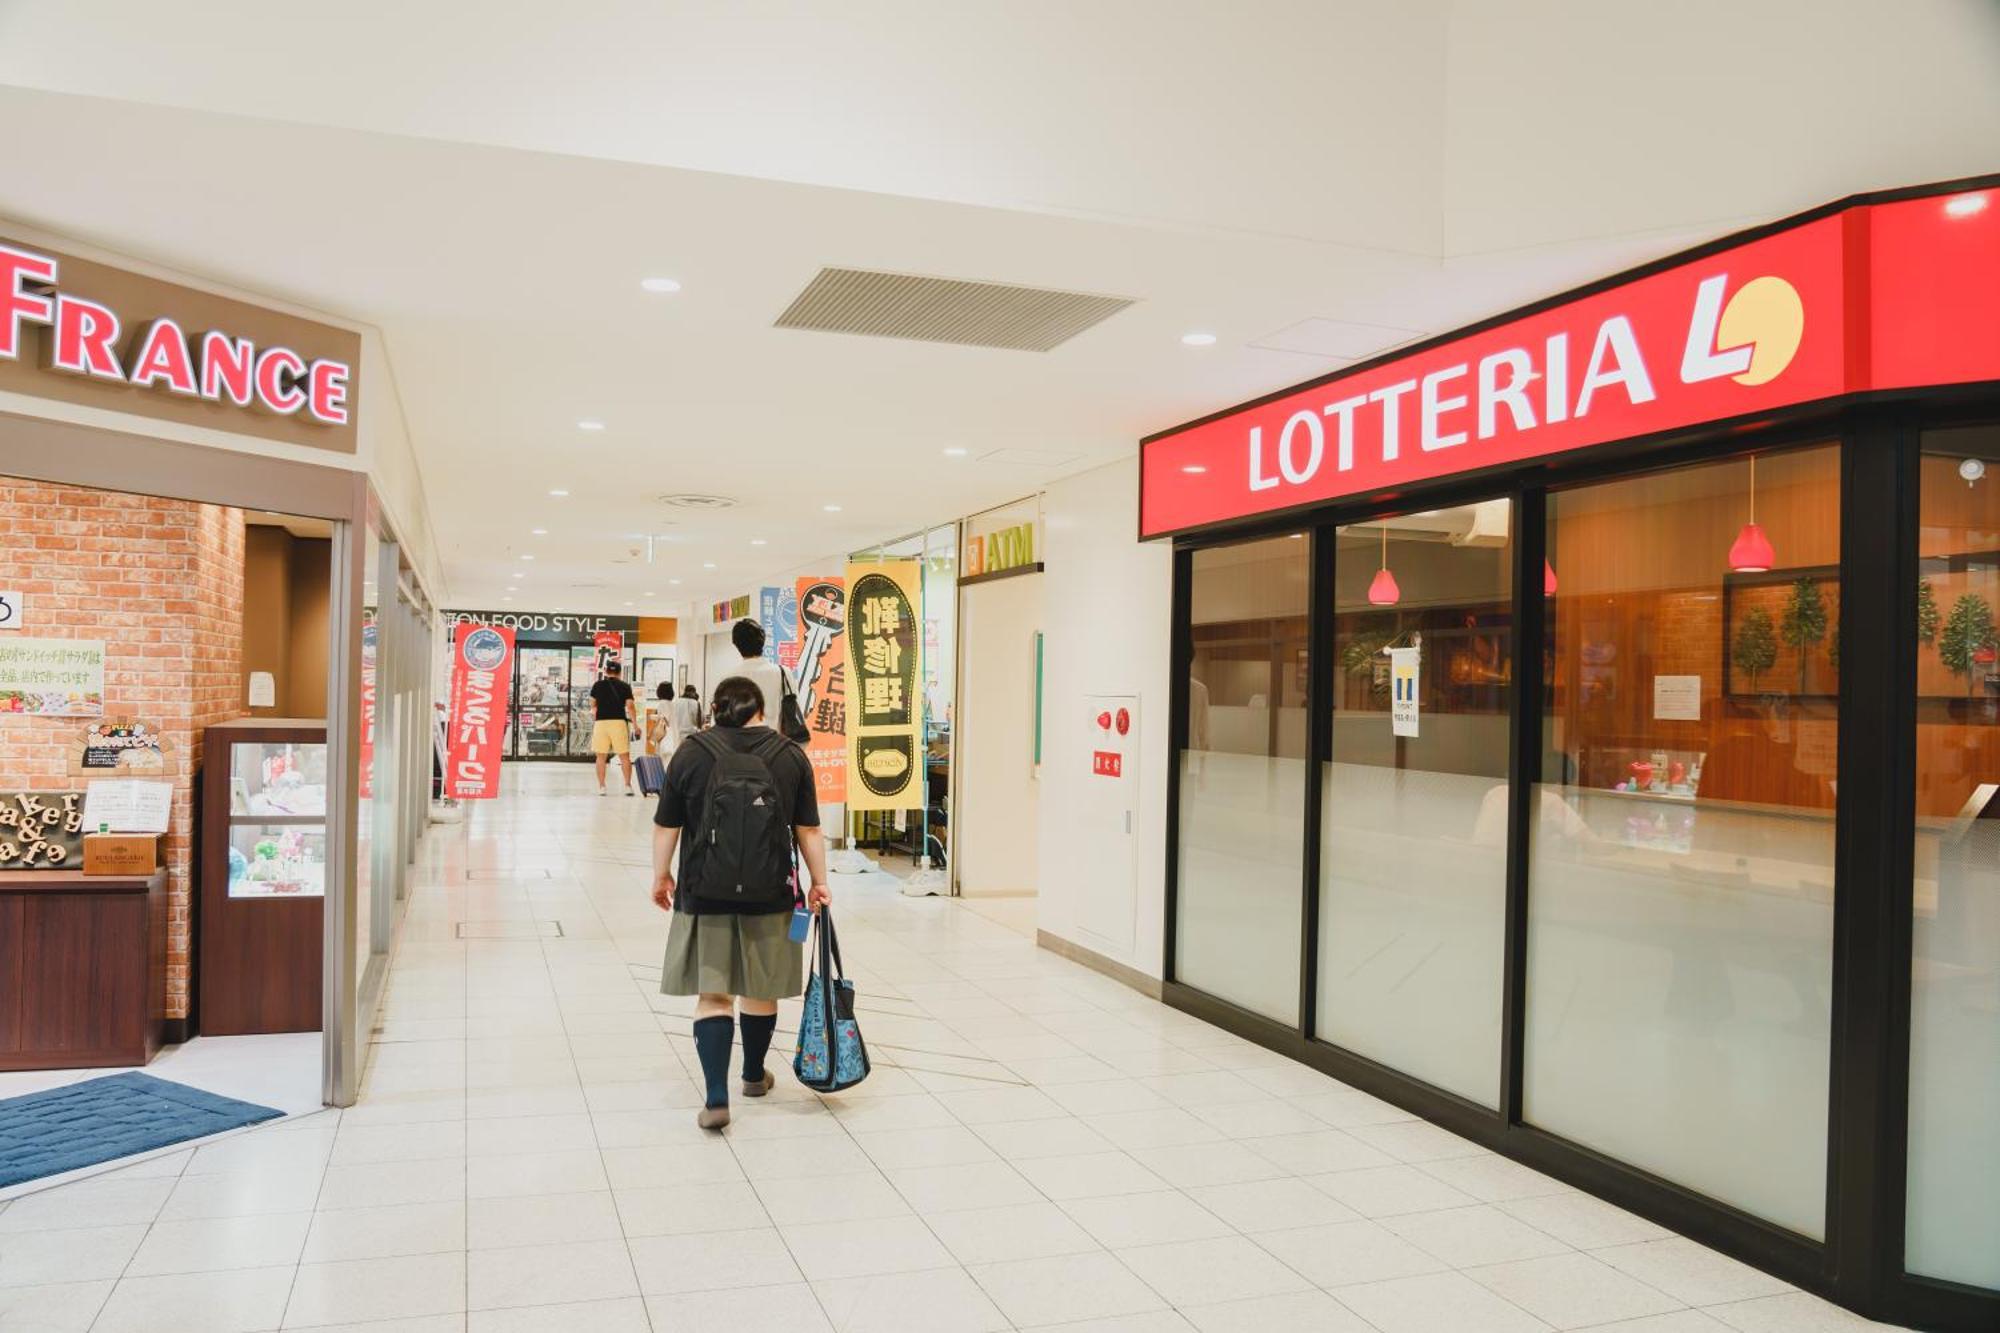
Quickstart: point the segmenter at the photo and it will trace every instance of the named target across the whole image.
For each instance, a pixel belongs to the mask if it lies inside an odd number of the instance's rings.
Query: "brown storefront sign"
[[[356,452],[360,337],[354,332],[0,236],[0,390],[347,454]]]

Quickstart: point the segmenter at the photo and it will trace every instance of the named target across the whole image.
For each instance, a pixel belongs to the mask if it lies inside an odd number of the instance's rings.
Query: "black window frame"
[[[2000,419],[2000,384],[1886,394],[1804,407],[1724,430],[1713,426],[1400,489],[1392,499],[1365,496],[1201,530],[1174,538],[1162,994],[1167,1003],[1371,1093],[1484,1146],[1872,1318],[1958,1333],[2000,1328],[2000,1292],[1908,1274],[1903,1261],[1907,1171],[1916,718],[1915,653],[1919,461],[1924,430]],[[1525,1010],[1530,795],[1538,778],[1545,699],[1539,685],[1547,613],[1542,593],[1549,491],[1756,453],[1831,443],[1839,448],[1841,545],[1834,924],[1825,1241],[1816,1241],[1524,1122],[1521,1113]],[[1498,497],[1512,503],[1514,651],[1499,1110],[1495,1111],[1316,1037],[1322,770],[1331,750],[1334,529],[1386,516]],[[1176,978],[1180,771],[1187,738],[1191,552],[1303,530],[1311,539],[1307,775],[1299,825],[1303,845],[1299,1023],[1287,1026],[1200,991]],[[1879,626],[1908,626],[1912,633],[1882,633]]]

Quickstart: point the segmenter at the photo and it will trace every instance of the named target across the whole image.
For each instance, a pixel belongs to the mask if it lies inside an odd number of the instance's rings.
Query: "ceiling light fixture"
[[[1400,589],[1386,562],[1387,550],[1387,527],[1385,523],[1380,527],[1381,537],[1381,558],[1377,573],[1372,580],[1366,597],[1372,606],[1394,606],[1400,601]]]
[[[681,578],[671,578],[667,581],[672,585],[678,585],[682,583]]]
[[[547,535],[548,531],[546,528],[537,528],[531,529],[531,535],[540,536]]]
[[[703,562],[703,568],[711,570],[715,569],[717,566],[714,561]]]
[[[567,498],[571,493],[566,489],[557,488],[548,491],[549,496],[555,498]]]
[[[522,553],[519,558],[523,561],[533,561],[535,557],[532,554]]]
[[[1214,345],[1217,341],[1217,336],[1212,333],[1196,331],[1183,334],[1180,340],[1183,344],[1192,347],[1205,347]]]
[[[767,539],[759,538],[755,538],[750,541],[751,545],[760,547],[768,544]]]
[[[822,506],[823,512],[832,513],[836,513],[841,512],[842,506],[838,504],[827,504]]]
[[[945,456],[952,457],[965,457],[968,453],[968,449],[961,447],[945,447],[942,452]]]
[[[590,419],[584,419],[577,422],[577,429],[594,432],[605,430],[605,424],[602,420]]]
[[[667,277],[655,276],[643,278],[639,284],[642,289],[650,293],[669,294],[679,292],[683,286],[678,280]]]
[[[1774,566],[1776,558],[1772,544],[1755,518],[1755,455],[1749,459],[1749,521],[1743,526],[1728,552],[1728,562],[1733,571],[1739,573],[1765,573]]]
[[[1987,206],[1987,195],[1982,192],[1958,195],[1946,201],[1943,208],[1946,215],[1955,218],[1971,217],[1983,211]]]

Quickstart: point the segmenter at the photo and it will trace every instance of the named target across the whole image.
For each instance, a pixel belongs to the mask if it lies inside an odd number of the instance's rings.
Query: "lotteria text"
[[[334,358],[309,360],[286,346],[259,347],[250,339],[219,330],[187,330],[170,317],[157,317],[135,332],[126,329],[114,308],[59,289],[59,263],[54,257],[0,243],[0,359],[19,359],[25,343],[25,325],[47,326],[45,364],[50,369],[221,404],[256,408],[282,416],[300,415],[331,427],[349,423],[351,366]]]

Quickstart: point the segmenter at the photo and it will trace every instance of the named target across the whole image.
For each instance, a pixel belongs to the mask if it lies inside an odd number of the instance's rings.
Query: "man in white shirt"
[[[780,730],[781,704],[786,682],[785,674],[779,665],[763,656],[766,639],[765,629],[757,622],[747,618],[736,622],[732,629],[732,642],[742,658],[739,668],[732,674],[747,678],[757,685],[764,698],[766,715],[773,730]]]

